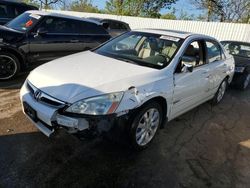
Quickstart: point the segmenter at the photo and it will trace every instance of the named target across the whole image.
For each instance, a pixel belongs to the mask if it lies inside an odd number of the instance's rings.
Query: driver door
[[[173,99],[172,118],[176,117],[201,104],[206,98],[208,94],[209,84],[209,69],[206,63],[204,55],[204,41],[194,41],[188,45],[178,65],[174,74],[174,92]]]

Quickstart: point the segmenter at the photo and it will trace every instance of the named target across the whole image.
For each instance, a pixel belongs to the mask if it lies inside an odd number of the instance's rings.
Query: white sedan
[[[48,136],[56,133],[59,128],[64,128],[70,133],[81,133],[85,132],[109,135],[119,138],[126,138],[131,145],[138,149],[144,149],[153,139],[158,129],[167,122],[205,102],[211,100],[215,103],[219,103],[224,96],[227,86],[232,80],[235,65],[232,56],[226,53],[220,43],[212,37],[196,34],[166,30],[136,30],[122,35],[107,42],[94,50],[79,53],[52,61],[37,68],[30,73],[21,90],[21,99],[24,112],[37,128]]]

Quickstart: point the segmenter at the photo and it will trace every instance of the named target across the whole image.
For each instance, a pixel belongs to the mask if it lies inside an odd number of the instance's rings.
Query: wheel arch
[[[16,56],[19,61],[21,68],[24,68],[25,63],[25,59],[24,55],[21,54],[21,53],[14,49],[10,48],[1,48],[1,51],[0,52],[10,53]]]
[[[161,118],[163,118],[161,128],[163,128],[165,123],[168,118],[167,116],[168,114],[168,106],[166,98],[165,98],[162,96],[155,96],[153,97],[141,104],[139,108],[137,109],[140,109],[144,107],[146,105],[152,102],[157,102],[162,108],[163,113],[163,117]]]

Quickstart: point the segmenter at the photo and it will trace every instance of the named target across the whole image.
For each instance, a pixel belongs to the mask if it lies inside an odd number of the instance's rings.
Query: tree
[[[207,21],[216,20],[220,20],[221,22],[225,21],[230,22],[237,22],[241,21],[249,15],[250,9],[250,1],[248,0],[192,0],[192,1],[196,7],[207,10]]]
[[[21,0],[21,2],[25,2],[24,3],[32,5],[38,7],[40,6],[37,2],[36,0]]]
[[[178,0],[158,0],[154,1],[150,0],[109,0],[106,2],[106,6],[105,9],[107,13],[115,14],[120,15],[139,16],[148,17],[158,17],[158,18],[162,15],[159,13],[162,8],[170,8],[170,6],[171,4],[176,2]]]
[[[79,0],[75,1],[71,4],[69,9],[73,11],[86,12],[99,13],[100,11],[97,7],[93,6],[91,1],[89,0]]]
[[[164,19],[176,20],[177,18],[175,14],[176,13],[176,9],[174,7],[172,11],[172,12],[161,15],[162,16],[159,18]]]

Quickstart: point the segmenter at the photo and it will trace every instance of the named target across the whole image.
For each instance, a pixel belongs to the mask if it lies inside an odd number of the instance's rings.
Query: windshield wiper
[[[138,64],[138,63],[132,60],[124,58],[119,57],[115,57],[115,59],[116,59],[130,63],[134,64]]]

